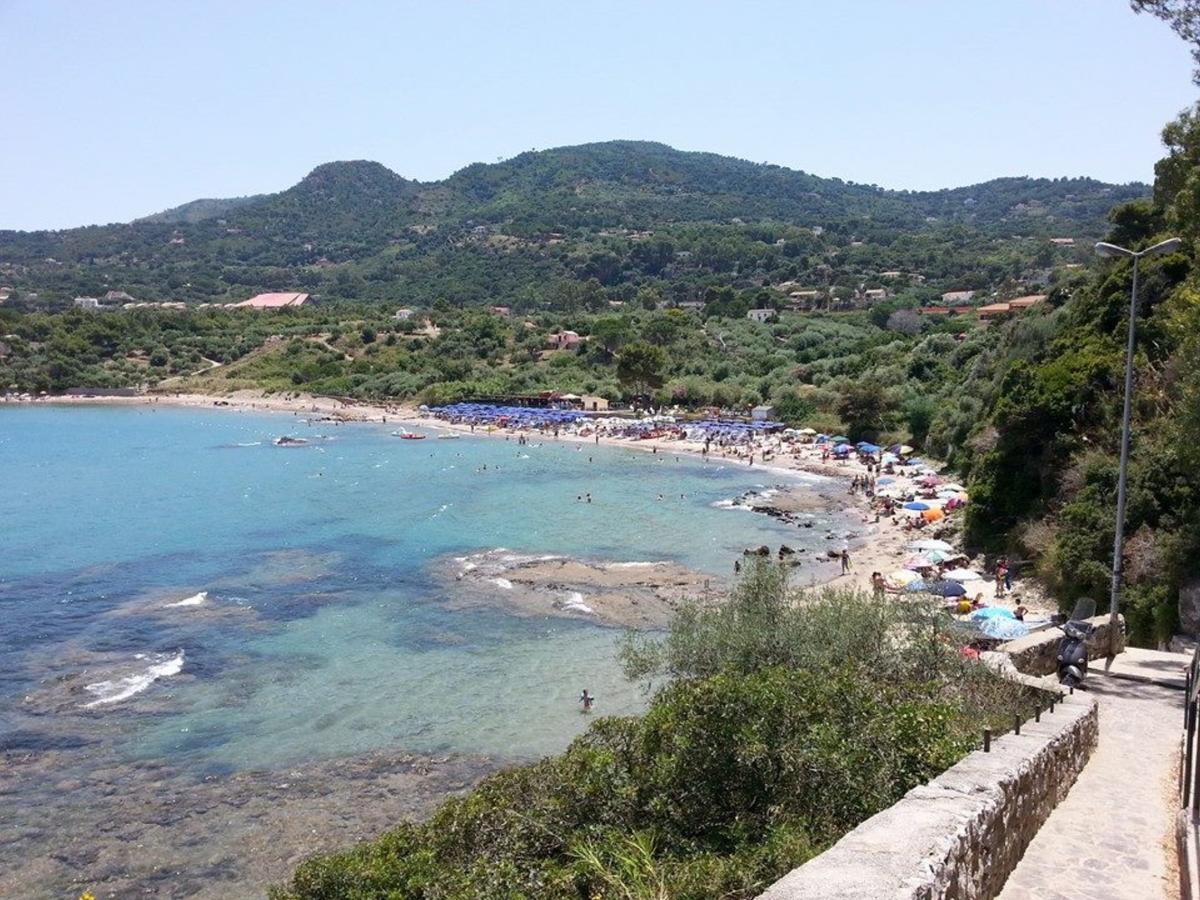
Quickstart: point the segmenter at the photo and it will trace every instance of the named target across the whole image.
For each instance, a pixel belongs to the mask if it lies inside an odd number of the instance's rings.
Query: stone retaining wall
[[[1057,648],[1063,632],[1054,628],[1047,631],[1037,632],[1002,645],[1001,652],[1008,654],[1017,670],[1027,675],[1040,676],[1055,674],[1057,670]],[[1089,660],[1107,657],[1109,652],[1110,615],[1106,614],[1088,619],[1095,629],[1088,641]],[[1118,652],[1124,649],[1124,617],[1118,616],[1120,635],[1118,642]]]
[[[994,740],[990,754],[977,750],[928,784],[914,788],[897,803],[861,824],[822,854],[785,876],[760,896],[760,900],[984,900],[996,897],[1035,833],[1071,787],[1099,740],[1096,702],[1078,693],[1064,697],[1054,713],[1042,713],[1041,723],[1025,722],[1020,735],[1008,734]]]

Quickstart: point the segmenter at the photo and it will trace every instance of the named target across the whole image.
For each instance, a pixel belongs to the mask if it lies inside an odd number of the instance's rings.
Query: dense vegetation
[[[321,300],[363,300],[428,305],[440,299],[458,307],[505,304],[524,311],[598,309],[608,300],[631,302],[646,290],[666,300],[701,300],[713,288],[745,292],[790,281],[849,300],[859,288],[910,288],[927,300],[948,289],[991,288],[1008,280],[1041,279],[1053,265],[1080,261],[1084,238],[1100,236],[1104,213],[1116,202],[1146,195],[1144,185],[1113,186],[1086,179],[1002,179],[971,187],[932,192],[890,191],[704,153],[684,153],[653,142],[612,142],[525,153],[497,165],[473,164],[441,182],[423,184],[402,178],[376,162],[323,164],[288,191],[257,197],[199,201],[129,224],[32,233],[0,232],[0,283],[14,288],[13,305],[55,309],[74,298],[121,290],[140,300],[205,302],[239,300],[259,290],[305,290]],[[1081,239],[1079,248],[1053,246],[1047,238],[1060,234]]]
[[[676,898],[749,897],[923,780],[945,769],[975,745],[983,725],[1005,728],[1018,708],[1027,714],[1035,699],[978,664],[963,660],[945,638],[949,623],[932,610],[873,602],[859,594],[829,593],[803,605],[796,604],[782,567],[765,561],[751,566],[726,605],[687,607],[662,645],[634,640],[627,651],[627,667],[634,678],[657,672],[671,675],[643,718],[601,718],[563,754],[492,776],[466,797],[450,800],[425,824],[400,826],[372,843],[303,864],[276,900],[433,900],[437,898]]]
[[[1103,600],[1109,592],[1125,349],[1132,270],[1127,262],[1106,263],[1096,275],[1063,286],[1050,306],[1000,329],[991,345],[974,359],[954,403],[942,406],[931,427],[934,446],[970,475],[972,502],[967,515],[968,537],[975,545],[1023,551],[1065,606],[1082,594]],[[1138,334],[1124,606],[1132,636],[1139,644],[1166,640],[1177,630],[1178,592],[1200,575],[1200,469],[1197,465],[1200,353],[1200,303],[1194,252],[1200,227],[1200,118],[1190,110],[1164,130],[1168,156],[1157,165],[1153,199],[1118,206],[1111,212],[1111,241],[1137,249],[1176,235],[1185,239],[1181,252],[1142,260],[1139,289]]]

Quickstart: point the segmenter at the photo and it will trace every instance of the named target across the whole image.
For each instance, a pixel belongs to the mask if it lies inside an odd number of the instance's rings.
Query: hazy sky
[[[183,0],[0,0],[0,228],[45,228],[125,220],[196,199],[283,190],[322,161],[364,158],[378,160],[406,177],[436,180],[473,161],[492,161],[529,149],[619,138],[649,139],[895,188],[955,187],[1003,175],[1089,175],[1116,182],[1151,179],[1163,124],[1196,99],[1187,47],[1162,22],[1133,14],[1124,0],[825,0],[818,2],[557,0],[553,2],[354,2]]]

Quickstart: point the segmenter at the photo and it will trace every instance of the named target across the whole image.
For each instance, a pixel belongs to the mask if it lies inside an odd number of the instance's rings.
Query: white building
[[[776,310],[768,308],[763,309],[752,309],[748,311],[747,318],[760,323],[764,323],[772,319],[777,315]]]
[[[101,307],[100,299],[93,297],[75,297],[73,303],[75,308],[90,310],[99,310]]]

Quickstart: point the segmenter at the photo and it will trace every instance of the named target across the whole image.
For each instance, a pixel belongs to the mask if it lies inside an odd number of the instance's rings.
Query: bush
[[[372,843],[302,864],[288,885],[272,891],[273,900],[480,898],[749,898],[868,817],[953,763],[974,745],[982,723],[1009,724],[1022,691],[954,652],[936,610],[872,601],[857,593],[827,592],[798,604],[781,567],[753,560],[729,603],[718,606],[687,604],[664,641],[632,641],[625,659],[634,675],[668,671],[674,676],[655,696],[643,718],[600,718],[561,755],[491,776],[467,796],[447,801],[425,825],[401,825]]]

